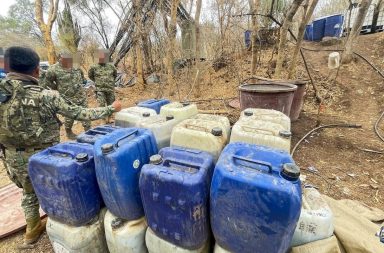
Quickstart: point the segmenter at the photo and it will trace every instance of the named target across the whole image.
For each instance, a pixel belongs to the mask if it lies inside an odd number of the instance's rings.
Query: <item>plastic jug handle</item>
[[[103,131],[91,129],[92,130],[89,130],[90,133],[101,134],[101,135],[105,135],[111,132],[106,131]]]
[[[261,131],[267,133],[271,134],[269,135],[274,135],[274,132],[270,130],[258,128],[246,126],[244,126],[242,127],[244,131],[248,131],[249,133],[249,130],[256,130]]]
[[[49,152],[52,154],[56,153],[59,154],[67,155],[71,156],[72,159],[76,157],[76,154],[75,153],[68,150],[60,150],[53,147],[52,148],[48,148]]]
[[[196,125],[190,124],[186,124],[185,127],[188,128],[193,129],[195,130],[200,129],[206,132],[209,132],[208,128]]]
[[[200,168],[201,167],[195,164],[187,163],[186,163],[182,161],[174,160],[170,158],[165,158],[163,162],[163,166],[167,166],[166,167],[170,165],[170,163],[174,163],[178,165],[185,166],[187,168],[191,168],[199,170]]]
[[[272,173],[272,167],[271,163],[266,162],[257,160],[255,160],[243,157],[235,155],[234,157],[233,155],[233,159],[239,160],[255,164],[264,166],[268,168],[268,172],[271,173]]]
[[[119,147],[119,143],[123,140],[130,137],[131,136],[137,133],[138,131],[139,130],[135,130],[133,131],[117,140],[115,146],[118,147]]]

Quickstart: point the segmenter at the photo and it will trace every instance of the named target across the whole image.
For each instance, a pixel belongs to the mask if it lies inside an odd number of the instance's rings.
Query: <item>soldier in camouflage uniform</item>
[[[96,92],[96,96],[99,106],[103,106],[110,105],[115,99],[114,88],[115,84],[115,80],[117,76],[117,71],[113,64],[108,63],[109,58],[109,54],[105,51],[99,51],[99,63],[92,66],[89,70],[88,75],[91,80],[95,82]]]
[[[39,70],[39,56],[32,50],[27,48],[17,47],[10,47],[5,54],[5,58],[8,63],[10,71],[5,79],[0,82],[0,141],[5,157],[4,163],[10,178],[15,184],[23,189],[22,206],[27,224],[26,233],[24,240],[24,244],[20,248],[30,247],[30,245],[36,242],[45,229],[45,223],[40,220],[38,200],[36,196],[27,171],[29,157],[35,153],[50,146],[60,141],[60,123],[55,114],[59,114],[77,120],[94,120],[104,118],[110,116],[113,112],[121,110],[121,104],[115,101],[113,105],[101,108],[88,109],[69,104],[59,95],[57,91],[45,90],[38,84]]]
[[[46,74],[45,80],[48,87],[54,90],[58,90],[60,95],[69,102],[73,104],[78,106],[87,107],[87,95],[85,89],[83,88],[83,84],[85,80],[83,73],[79,68],[73,68],[72,63],[72,58],[70,55],[62,54],[57,64],[50,66]],[[73,139],[75,138],[75,134],[72,132],[72,128],[74,120],[66,117],[64,122],[66,133],[68,138]],[[83,121],[82,124],[85,131],[90,129],[91,125],[89,121]]]

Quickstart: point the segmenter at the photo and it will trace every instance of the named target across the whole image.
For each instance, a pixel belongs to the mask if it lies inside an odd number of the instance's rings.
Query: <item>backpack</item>
[[[8,100],[0,104],[0,143],[6,146],[17,147],[36,146],[40,144],[39,136],[43,131],[41,119],[42,120],[40,107],[41,101],[41,92],[43,88],[36,85],[23,85],[22,81],[14,80],[2,80],[0,83],[0,90],[9,92],[9,96]]]

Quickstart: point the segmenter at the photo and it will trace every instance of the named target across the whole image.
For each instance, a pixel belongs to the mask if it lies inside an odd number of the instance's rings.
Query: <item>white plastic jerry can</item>
[[[290,131],[291,129],[291,121],[289,117],[283,113],[279,111],[268,109],[250,108],[248,108],[241,112],[240,119],[252,118],[255,120],[265,121],[282,125],[285,130]]]
[[[260,145],[278,149],[283,150],[290,152],[291,140],[291,132],[286,130],[282,125],[265,121],[256,120],[251,118],[244,118],[240,120],[233,126],[231,136],[230,143],[237,142],[241,142]]]
[[[227,117],[218,115],[202,114],[199,113],[191,119],[199,119],[206,120],[210,121],[219,122],[223,125],[224,129],[223,130],[227,136],[227,138],[229,141],[231,128],[229,119]]]
[[[170,145],[170,140],[173,128],[180,122],[176,120],[172,117],[174,116],[169,116],[165,117],[161,115],[156,115],[158,116],[151,117],[144,120],[139,123],[138,127],[148,129],[152,131],[156,140],[157,144],[159,150],[164,147],[169,147]]]
[[[293,238],[291,244],[292,247],[301,245],[315,241],[324,239],[328,238],[332,236],[334,231],[333,220],[333,215],[331,210],[328,205],[317,190],[313,188],[304,188],[302,202],[302,208],[300,217],[295,230]]]
[[[110,253],[148,253],[145,243],[145,233],[147,228],[147,224],[144,217],[140,219],[132,221],[128,221],[118,218],[108,211],[105,216],[104,224],[105,228],[105,235],[107,242],[108,248]]]
[[[88,225],[84,226],[76,227],[67,225],[56,221],[50,218],[48,218],[46,229],[48,235],[55,253],[87,253],[91,252],[98,253],[103,253],[108,252],[107,244],[105,239],[104,226],[104,216],[107,210],[103,208],[99,215],[95,218],[94,222]]]
[[[232,252],[228,251],[225,249],[221,247],[216,242],[214,249],[214,253],[230,253]]]
[[[198,114],[198,110],[196,104],[184,103],[176,102],[172,102],[161,107],[160,114],[161,115],[166,117],[167,116],[173,116],[175,120],[181,121],[192,117]]]
[[[208,253],[210,244],[209,245],[209,240],[200,248],[195,250],[185,249],[177,246],[159,237],[149,228],[147,230],[145,239],[148,250],[149,253]]]
[[[217,160],[222,150],[228,142],[227,136],[225,133],[225,126],[220,122],[210,121],[199,119],[187,119],[178,124],[172,131],[171,140],[171,146],[175,147],[176,146],[205,151],[209,153]]]
[[[128,127],[137,127],[140,122],[144,120],[157,115],[156,111],[152,109],[148,108],[140,107],[134,106],[136,107],[131,107],[123,109],[115,115],[115,125],[118,126],[127,128]]]

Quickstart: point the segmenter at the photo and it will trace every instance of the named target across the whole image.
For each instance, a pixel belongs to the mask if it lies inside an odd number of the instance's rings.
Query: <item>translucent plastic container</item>
[[[214,253],[231,253],[231,252],[226,250],[219,245],[217,244],[215,244],[214,251]]]
[[[217,160],[222,150],[226,145],[228,140],[225,131],[225,126],[220,122],[209,121],[200,119],[188,119],[183,121],[174,128],[172,133],[171,140],[171,146],[176,146],[200,150],[205,151],[211,154],[214,158],[214,160]]]
[[[208,253],[209,251],[209,239],[206,244],[200,248],[195,250],[190,250],[179,247],[170,243],[165,240],[164,240],[157,236],[156,235],[149,227],[147,230],[145,239],[148,250],[149,253]]]
[[[294,235],[292,241],[291,246],[297,246],[319,240],[325,239],[332,236],[334,231],[333,220],[333,215],[331,210],[328,205],[321,196],[321,195],[316,189],[312,188],[305,188],[303,192],[302,204],[302,208],[300,217],[296,227]]]
[[[173,116],[175,120],[181,121],[192,117],[199,113],[196,104],[174,102],[169,104],[162,106],[160,111],[160,115],[167,116]]]
[[[223,131],[224,130],[227,136],[227,138],[229,141],[231,128],[229,119],[226,117],[218,115],[202,114],[197,114],[196,116],[191,119],[199,119],[211,121],[218,122],[220,122],[224,127]]]
[[[104,227],[104,216],[107,209],[103,209],[100,213],[90,225],[80,226],[81,227],[70,226],[56,221],[50,218],[48,218],[46,229],[48,235],[55,253],[103,253],[108,252],[107,245],[105,238]]]
[[[291,140],[291,132],[286,130],[282,125],[265,121],[256,120],[252,118],[244,118],[240,120],[233,126],[231,136],[230,143],[241,142],[260,145],[274,148],[290,152]]]
[[[249,108],[248,108],[241,112],[240,120],[243,119],[251,118],[255,120],[265,121],[282,125],[284,129],[290,131],[291,129],[291,121],[289,117],[283,113],[279,111],[267,109]]]
[[[147,224],[144,217],[140,219],[132,221],[128,221],[118,218],[108,211],[105,216],[104,224],[105,228],[105,234],[109,251],[111,253],[148,253],[145,243],[145,235],[147,227]]]
[[[152,109],[143,107],[129,107],[131,108],[126,108],[115,114],[115,124],[116,126],[125,127],[136,127],[142,121],[150,117],[155,116],[157,115],[156,111]]]
[[[147,118],[139,123],[138,127],[148,129],[152,131],[155,137],[158,149],[160,149],[164,147],[169,147],[170,145],[170,140],[173,128],[180,122],[176,120],[172,117],[174,116],[168,116],[166,117],[159,115],[156,116]]]

